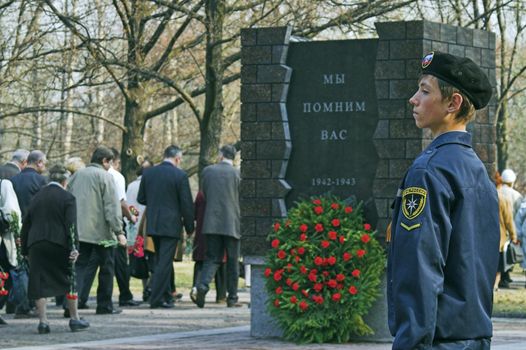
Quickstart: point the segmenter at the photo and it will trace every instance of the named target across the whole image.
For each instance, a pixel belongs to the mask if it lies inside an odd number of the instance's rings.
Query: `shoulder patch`
[[[403,190],[402,197],[402,210],[403,214],[406,218],[410,220],[414,219],[420,215],[425,207],[427,192],[425,189],[418,187],[410,187]]]

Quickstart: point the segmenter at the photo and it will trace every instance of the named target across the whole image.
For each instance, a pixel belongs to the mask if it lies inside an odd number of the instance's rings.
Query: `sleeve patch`
[[[407,219],[412,220],[419,216],[423,211],[426,201],[427,192],[425,189],[418,187],[410,187],[403,190],[402,195],[402,210],[403,214]]]
[[[415,224],[410,226],[406,224],[403,222],[401,222],[400,225],[405,229],[408,231],[410,231],[420,227],[422,225],[419,223]]]

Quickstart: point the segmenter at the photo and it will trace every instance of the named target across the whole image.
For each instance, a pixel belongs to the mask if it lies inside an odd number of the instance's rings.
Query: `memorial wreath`
[[[333,196],[323,196],[300,202],[288,212],[288,217],[274,224],[273,231],[269,236],[272,247],[267,256],[267,263],[264,273],[268,298],[268,309],[282,328],[284,337],[289,340],[305,343],[318,342],[347,342],[352,335],[373,334],[372,330],[362,319],[377,298],[381,279],[385,266],[385,255],[383,249],[375,238],[370,224],[365,223],[360,204],[354,208]]]

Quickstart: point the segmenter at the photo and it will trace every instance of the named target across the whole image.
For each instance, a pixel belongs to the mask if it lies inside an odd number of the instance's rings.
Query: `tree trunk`
[[[207,34],[206,57],[206,78],[205,107],[200,126],[201,137],[200,142],[199,169],[199,174],[201,174],[203,168],[212,163],[217,155],[221,136],[223,120],[223,98],[222,81],[224,72],[221,41],[223,33],[223,26],[225,5],[223,0],[206,0],[206,26]]]
[[[508,132],[507,128],[508,118],[508,104],[507,100],[502,100],[498,113],[497,118],[496,132],[497,138],[497,162],[498,168],[501,172],[507,167],[508,157],[508,142],[507,138]]]
[[[121,171],[128,183],[134,179],[136,170],[138,166],[137,160],[137,156],[142,155],[144,150],[143,134],[145,122],[144,114],[140,107],[142,105],[134,98],[132,99],[128,98],[125,101],[125,105],[124,124],[127,130],[123,135],[123,140],[121,152]],[[131,96],[142,96],[143,91],[138,87],[129,90]]]

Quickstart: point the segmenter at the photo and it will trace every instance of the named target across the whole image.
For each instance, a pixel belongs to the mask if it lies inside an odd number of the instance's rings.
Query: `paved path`
[[[187,299],[171,310],[149,309],[146,304],[136,308],[126,308],[122,314],[113,316],[95,315],[93,309],[81,310],[84,317],[91,322],[92,326],[87,332],[71,333],[67,326],[67,320],[63,318],[61,309],[51,306],[49,310],[51,333],[47,335],[38,335],[36,331],[37,319],[14,320],[6,316],[9,326],[0,328],[0,348],[13,350],[18,349],[35,350],[76,349],[119,350],[128,349],[147,350],[180,349],[221,350],[243,349],[252,350],[288,349],[337,350],[386,350],[391,348],[391,344],[381,343],[298,345],[276,339],[259,339],[251,337],[249,328],[250,312],[248,305],[248,293],[241,293],[241,300],[246,304],[241,308],[228,308],[223,304],[208,303],[204,309],[198,309]],[[495,333],[492,350],[526,350],[526,319],[517,319],[495,318],[494,323]],[[210,301],[214,299],[211,294]]]

